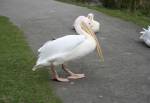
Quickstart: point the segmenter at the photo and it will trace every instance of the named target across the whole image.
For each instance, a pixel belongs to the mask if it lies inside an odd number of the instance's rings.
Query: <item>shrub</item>
[[[139,11],[145,15],[150,16],[150,1],[148,0],[98,0],[102,2],[103,6],[107,7],[108,8],[124,9],[126,9],[131,12],[134,12]]]

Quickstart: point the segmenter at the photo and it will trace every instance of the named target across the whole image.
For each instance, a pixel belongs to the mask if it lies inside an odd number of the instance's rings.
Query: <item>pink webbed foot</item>
[[[85,77],[85,74],[73,74],[70,76],[68,76],[68,79],[80,79]]]
[[[52,80],[60,82],[69,82],[69,79],[65,78],[64,78],[56,77],[58,78],[53,78]]]

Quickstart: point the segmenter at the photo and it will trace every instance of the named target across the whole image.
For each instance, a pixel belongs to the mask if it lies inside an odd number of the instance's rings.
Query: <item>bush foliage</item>
[[[108,8],[117,9],[121,9],[126,10],[133,13],[135,12],[139,12],[147,16],[150,16],[150,0],[61,0],[64,1],[70,2],[83,3],[88,3],[92,2],[97,1],[101,2],[104,7]]]
[[[148,0],[98,0],[102,2],[103,6],[107,7],[108,8],[124,9],[126,9],[131,12],[134,12],[139,11],[145,15],[150,16],[150,1]]]

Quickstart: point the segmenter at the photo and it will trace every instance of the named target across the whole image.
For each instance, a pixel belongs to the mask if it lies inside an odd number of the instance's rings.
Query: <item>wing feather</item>
[[[42,47],[38,50],[40,54],[39,55],[39,59],[42,60],[46,60],[46,59],[51,57],[54,56],[64,53],[68,52],[69,51],[70,51],[75,48],[79,45],[86,39],[84,35],[69,35],[67,36],[66,36],[59,38],[55,40],[46,42]]]

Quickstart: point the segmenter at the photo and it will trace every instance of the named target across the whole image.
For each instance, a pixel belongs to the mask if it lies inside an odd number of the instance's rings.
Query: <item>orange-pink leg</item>
[[[67,82],[70,81],[66,78],[60,78],[57,73],[55,69],[53,63],[51,66],[52,75],[52,79],[58,81],[63,82]]]
[[[62,69],[67,72],[70,76],[68,76],[68,79],[77,79],[84,78],[86,76],[83,74],[76,74],[69,70],[66,66],[67,65],[62,64]]]

